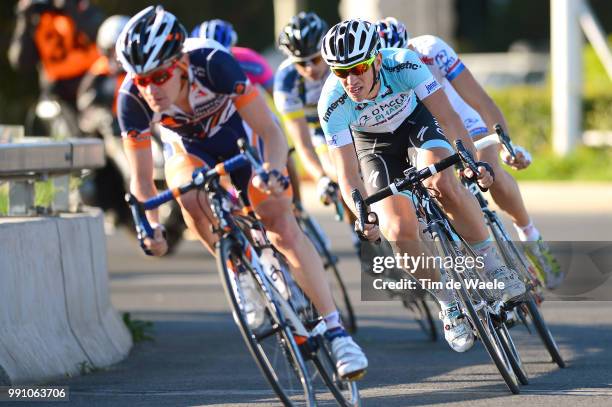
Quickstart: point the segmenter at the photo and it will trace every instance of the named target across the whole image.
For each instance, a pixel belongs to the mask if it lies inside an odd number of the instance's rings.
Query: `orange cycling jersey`
[[[70,17],[54,12],[45,12],[40,15],[40,22],[33,37],[38,50],[45,75],[49,81],[53,81],[73,78],[84,74],[99,56],[96,46],[84,33],[78,31],[74,22]]]

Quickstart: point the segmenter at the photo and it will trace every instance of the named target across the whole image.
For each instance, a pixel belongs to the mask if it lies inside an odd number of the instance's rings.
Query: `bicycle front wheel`
[[[276,304],[261,281],[259,276],[252,266],[241,244],[231,236],[223,236],[216,245],[217,265],[223,286],[235,321],[252,356],[274,391],[285,406],[314,406],[316,403],[305,362],[296,343],[289,325],[285,321]]]
[[[466,289],[465,285],[455,269],[450,269],[449,272],[453,280],[461,282],[460,286],[455,291],[461,304],[461,307],[473,328],[476,332],[484,347],[500,373],[508,389],[514,394],[520,394],[518,379],[514,372],[510,361],[498,336],[489,313],[487,304],[480,297],[480,295],[476,295],[474,301],[470,292]],[[442,255],[454,258],[461,257],[463,254],[459,252],[447,235],[437,224],[431,225],[433,238],[438,245]]]

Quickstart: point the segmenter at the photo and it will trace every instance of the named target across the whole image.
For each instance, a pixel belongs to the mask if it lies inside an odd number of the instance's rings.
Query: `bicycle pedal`
[[[342,380],[351,381],[357,381],[362,379],[365,375],[367,371],[366,369],[362,369],[364,370],[357,371],[347,375],[343,377],[341,377]]]

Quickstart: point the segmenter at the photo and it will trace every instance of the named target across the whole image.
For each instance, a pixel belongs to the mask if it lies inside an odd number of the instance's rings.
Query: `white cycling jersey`
[[[419,54],[420,59],[429,69],[437,80],[442,86],[454,110],[460,115],[465,127],[472,137],[488,132],[486,125],[478,113],[463,100],[453,87],[452,81],[466,68],[456,53],[448,44],[438,37],[431,35],[423,35],[412,38],[408,41],[408,46]]]

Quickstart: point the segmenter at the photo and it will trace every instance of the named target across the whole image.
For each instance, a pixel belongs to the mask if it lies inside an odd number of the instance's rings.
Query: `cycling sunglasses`
[[[370,67],[375,60],[376,56],[374,56],[363,62],[344,68],[331,68],[332,72],[338,77],[343,79],[347,78],[351,74],[359,76],[367,72]]]
[[[304,67],[311,66],[315,66],[319,64],[322,60],[322,59],[321,55],[316,55],[316,56],[304,60],[296,61],[294,63],[304,68]]]
[[[157,86],[161,86],[173,77],[173,71],[177,64],[179,60],[177,58],[169,67],[164,69],[160,69],[149,75],[139,76],[141,75],[135,75],[133,79],[134,83],[139,86],[144,87],[148,86],[151,82]]]

